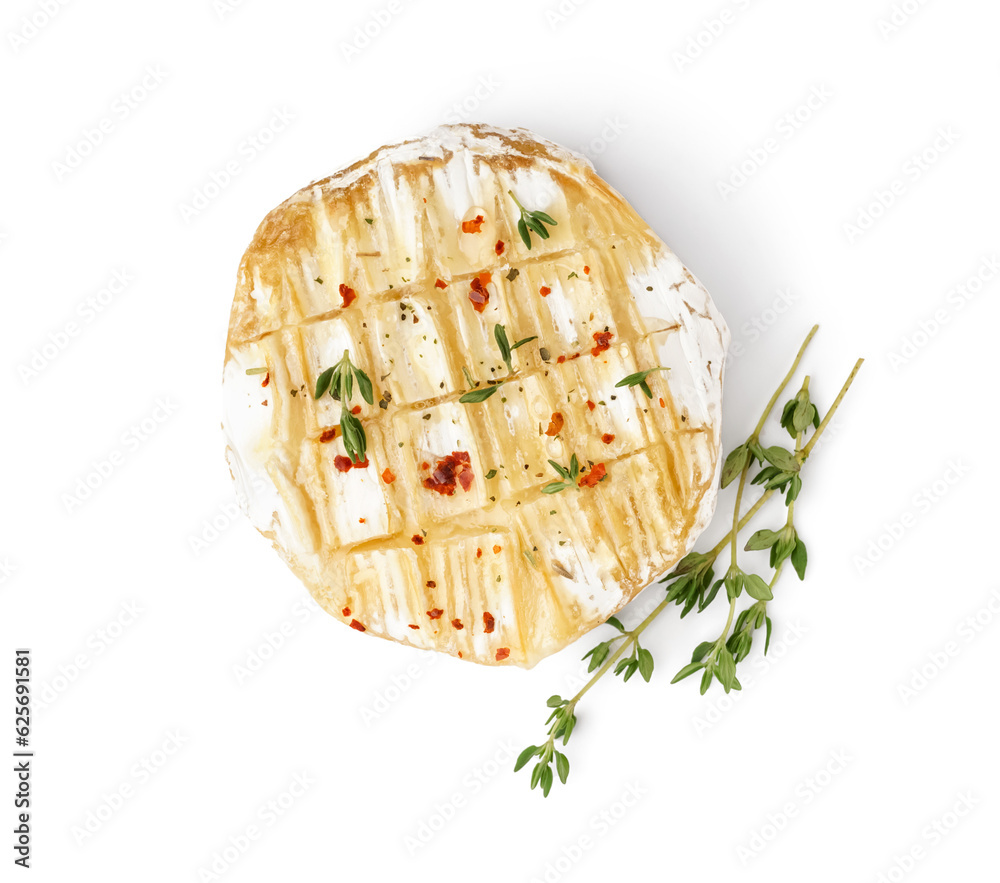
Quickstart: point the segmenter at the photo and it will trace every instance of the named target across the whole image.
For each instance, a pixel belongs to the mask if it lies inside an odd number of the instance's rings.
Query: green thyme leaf
[[[329,390],[335,369],[331,367],[322,372],[318,378],[314,398],[319,399]]]
[[[721,487],[725,488],[742,473],[743,469],[748,465],[751,455],[747,445],[743,444],[735,449],[728,455],[723,468],[721,482]]]
[[[779,446],[774,446],[764,449],[764,453],[767,460],[781,471],[790,473],[798,471],[799,463],[796,457],[788,450]]]
[[[501,352],[503,360],[507,366],[508,372],[513,373],[511,358],[511,348],[506,334],[505,327],[501,324],[494,325],[494,338]]]
[[[569,761],[566,755],[556,750],[555,754],[557,771],[560,780],[562,784],[566,784],[570,769]]]
[[[499,383],[494,385],[485,386],[471,391],[463,395],[459,400],[460,403],[479,403],[485,401],[498,391],[503,384]]]
[[[718,654],[718,662],[716,670],[716,675],[725,690],[726,693],[733,689],[736,679],[736,667],[734,658],[726,648],[721,648]]]
[[[671,684],[677,683],[704,668],[704,664],[700,662],[693,662],[683,667],[674,677],[671,682]]]
[[[643,371],[637,372],[626,377],[615,384],[615,388],[640,386],[648,398],[652,399],[652,393],[645,379],[651,374],[660,371],[671,370],[667,367],[661,366]]]
[[[752,535],[744,547],[746,551],[762,550],[770,548],[776,544],[781,534],[771,530],[764,529],[756,532]]]
[[[651,653],[648,649],[642,648],[637,648],[638,656],[638,667],[640,674],[646,682],[650,681],[654,668],[654,661]]]
[[[544,767],[540,761],[533,769],[531,777],[531,789],[534,790],[539,783],[543,769],[548,769]]]
[[[523,214],[518,223],[517,227],[521,238],[529,250],[531,249],[531,241],[530,236]]]
[[[714,676],[714,669],[710,667],[706,667],[700,683],[700,692],[703,696],[707,691],[711,684]]]
[[[544,797],[548,796],[552,786],[553,780],[553,774],[550,766],[547,765],[543,768],[540,780],[541,782],[542,792]]]
[[[692,655],[692,662],[700,662],[704,659],[714,646],[713,642],[703,642],[697,646]]]
[[[520,754],[517,759],[513,770],[516,772],[523,768],[531,758],[540,750],[538,746],[531,745],[524,749]]]
[[[365,401],[369,404],[374,404],[373,389],[372,384],[367,374],[357,367],[353,367],[353,373],[357,380],[359,391]]]
[[[758,574],[745,574],[745,580],[744,584],[747,594],[756,600],[765,601],[772,600],[773,596],[767,583]]]
[[[807,565],[807,551],[806,546],[802,540],[797,537],[795,542],[795,546],[790,556],[792,564],[800,580],[803,580]]]

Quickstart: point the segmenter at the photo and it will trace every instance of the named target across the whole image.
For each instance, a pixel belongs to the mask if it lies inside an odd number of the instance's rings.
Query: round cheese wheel
[[[525,131],[460,124],[392,146],[296,193],[265,217],[240,264],[225,356],[224,399],[227,455],[243,509],[326,611],[357,631],[487,664],[531,666],[607,619],[687,553],[713,513],[718,486],[722,379],[729,332],[705,289],[621,196],[599,178],[588,160]],[[372,382],[371,405],[355,379],[349,401],[315,393],[319,378],[345,358]],[[362,427],[366,457],[351,457],[340,428],[346,410]],[[619,386],[622,380],[652,369],[643,382]]]

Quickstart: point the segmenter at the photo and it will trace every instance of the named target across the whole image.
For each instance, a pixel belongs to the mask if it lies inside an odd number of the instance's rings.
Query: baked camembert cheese
[[[718,485],[722,381],[729,331],[705,289],[621,196],[598,177],[588,160],[525,131],[460,124],[439,128],[425,137],[391,146],[293,195],[264,218],[239,267],[224,366],[224,424],[228,459],[246,514],[330,614],[358,631],[481,663],[531,666],[606,620],[687,553],[713,513]]]

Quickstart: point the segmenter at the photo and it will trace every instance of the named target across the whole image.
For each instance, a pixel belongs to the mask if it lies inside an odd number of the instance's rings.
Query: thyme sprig
[[[546,494],[553,494],[569,488],[579,488],[578,483],[580,472],[579,460],[574,452],[571,457],[569,468],[564,467],[555,461],[549,460],[549,464],[560,477],[561,481],[554,481],[543,486],[541,490]]]
[[[501,381],[498,383],[475,389],[463,395],[459,400],[460,403],[479,403],[485,401],[498,391],[499,389],[506,381]]]
[[[520,211],[520,218],[517,225],[518,231],[528,250],[532,249],[531,232],[536,233],[541,239],[546,240],[550,238],[550,234],[544,225],[556,226],[557,222],[544,212],[540,211],[527,211],[510,189],[508,193],[514,201]]]
[[[365,461],[367,441],[363,424],[351,411],[349,403],[353,395],[355,379],[362,398],[369,404],[374,404],[372,384],[367,374],[351,362],[349,351],[345,349],[342,359],[334,366],[323,371],[318,378],[314,396],[317,400],[327,393],[342,404],[340,427],[345,449],[354,464]]]
[[[505,326],[499,323],[494,326],[494,337],[508,370],[508,376],[499,382],[494,382],[486,386],[473,389],[460,397],[459,403],[479,403],[488,399],[498,391],[500,387],[513,378],[512,352],[522,346],[539,338],[534,336],[522,339],[511,345],[507,336]],[[464,369],[467,381],[471,386],[472,381],[467,370]]]
[[[512,359],[512,352],[522,346],[537,339],[537,335],[516,341],[513,345],[509,343],[504,325],[498,323],[494,327],[494,338],[501,352],[502,357],[508,369],[508,373],[513,374]]]
[[[864,362],[859,358],[822,422],[809,396],[808,376],[797,394],[783,407],[779,423],[795,440],[794,450],[761,446],[760,437],[771,413],[794,374],[811,339],[818,329],[814,326],[798,354],[794,364],[770,400],[754,432],[726,458],[723,476],[724,487],[739,479],[732,528],[710,551],[689,553],[662,582],[667,585],[665,597],[647,617],[628,631],[615,616],[606,622],[619,632],[584,655],[591,677],[576,695],[567,700],[558,695],[550,697],[549,739],[540,746],[528,746],[517,759],[515,771],[524,767],[533,756],[539,758],[532,773],[532,788],[540,784],[546,797],[554,781],[550,765],[554,761],[561,782],[566,783],[570,761],[554,747],[558,737],[566,744],[577,720],[575,710],[585,694],[610,670],[627,680],[637,670],[647,682],[653,673],[653,655],[639,644],[639,635],[671,605],[680,606],[682,619],[694,610],[705,611],[724,586],[730,604],[725,624],[717,639],[702,642],[693,651],[691,661],[675,675],[672,684],[701,671],[701,692],[705,693],[715,679],[728,691],[740,688],[736,667],[750,654],[755,631],[765,629],[764,652],[768,651],[772,628],[768,607],[785,564],[790,561],[800,579],[804,579],[808,554],[794,524],[795,502],[801,489],[801,469],[836,412]],[[737,537],[776,492],[785,493],[786,523],[777,530],[757,530],[745,544],[744,551],[769,550],[771,572],[769,579],[739,567]],[[742,495],[755,462],[768,477],[761,481],[759,472],[749,484],[763,485],[761,495],[741,517]],[[723,577],[715,578],[716,559],[729,548],[730,564]],[[737,614],[738,600],[744,591],[753,602]]]
[[[637,372],[626,377],[614,385],[617,388],[639,386],[648,399],[652,399],[652,392],[647,381],[648,376],[653,373],[659,371],[670,370],[669,367],[661,366],[643,371]]]

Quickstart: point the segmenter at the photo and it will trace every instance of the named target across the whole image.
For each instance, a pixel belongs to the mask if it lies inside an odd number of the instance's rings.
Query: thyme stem
[[[635,643],[639,636],[672,602],[665,598],[633,629],[625,633],[626,638],[618,649],[611,655],[567,704],[573,710],[583,697],[614,665],[621,657],[629,646]],[[857,375],[864,360],[859,359],[826,416],[807,445],[800,453],[803,462],[807,459],[811,450],[830,422]],[[774,493],[773,489],[764,492],[746,514],[736,523],[731,531],[708,553],[710,557],[715,557],[730,543],[734,535],[752,519]],[[729,614],[722,640],[728,632],[732,622],[736,605],[735,598],[730,604]],[[782,390],[794,372],[794,366],[792,371],[782,384]],[[772,408],[778,397],[776,394],[769,405],[768,412]],[[779,566],[771,585],[773,585],[781,569]],[[816,331],[815,327],[806,341],[806,345]],[[554,743],[554,737],[550,735],[548,742]]]

